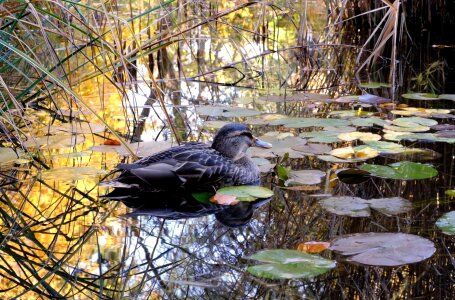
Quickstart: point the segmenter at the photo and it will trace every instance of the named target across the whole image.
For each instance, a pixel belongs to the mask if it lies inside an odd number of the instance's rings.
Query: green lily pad
[[[357,162],[362,161],[376,157],[380,154],[378,151],[370,147],[363,145],[355,147],[345,147],[333,149],[329,154],[338,158],[343,159],[350,162]]]
[[[370,117],[366,118],[354,118],[350,119],[353,125],[359,127],[371,127],[375,125],[380,126],[382,127],[385,123],[385,120],[375,117]]]
[[[273,122],[277,120],[281,120],[289,118],[288,117],[284,115],[280,114],[261,114],[260,116],[247,118],[244,123],[251,125],[269,125]]]
[[[254,157],[252,158],[251,158],[258,167],[261,173],[267,173],[276,166],[275,165],[275,164],[270,162],[268,159],[260,157]]]
[[[348,261],[356,262],[361,264],[379,266],[397,266],[419,262],[424,260],[432,256],[436,250],[433,242],[425,238],[410,234],[402,233],[358,233],[353,235],[342,236],[338,238],[331,243],[330,249],[348,257]]]
[[[406,161],[391,164],[388,166],[379,165],[365,164],[359,167],[361,169],[370,172],[374,176],[391,179],[408,180],[415,180],[432,178],[438,174],[438,171],[434,167],[424,164]]]
[[[446,189],[445,194],[451,197],[455,197],[455,189],[451,189],[453,190],[447,190]]]
[[[348,119],[355,117],[368,117],[373,115],[373,112],[369,112],[359,109],[355,110],[348,110],[332,111],[328,114],[331,116],[334,116],[339,118]]]
[[[336,266],[335,262],[321,257],[317,255],[307,253],[295,250],[283,249],[270,249],[260,251],[257,253],[252,255],[249,259],[257,260],[266,264],[247,267],[247,271],[256,276],[264,278],[275,279],[309,278],[311,278],[327,272]]]
[[[403,98],[417,100],[439,100],[439,96],[437,94],[429,93],[414,93],[410,92],[412,93],[406,93],[401,95]]]
[[[343,141],[353,141],[358,139],[363,142],[370,141],[378,141],[382,138],[380,137],[382,136],[368,132],[360,132],[356,131],[354,132],[350,132],[340,133],[337,137]]]
[[[451,235],[455,235],[455,211],[451,211],[449,212],[444,214],[436,221],[436,225],[444,234]]]
[[[411,127],[416,125],[414,124],[417,124],[430,127],[438,124],[438,122],[432,119],[425,118],[419,117],[402,117],[394,120],[393,119],[393,124],[398,125],[396,126]]]
[[[202,126],[205,128],[212,129],[219,129],[226,125],[230,123],[231,122],[223,121],[214,120],[212,121],[205,121]]]
[[[299,135],[300,137],[309,139],[308,140],[308,142],[317,143],[334,143],[342,141],[338,138],[338,136],[339,132],[323,131],[313,131],[311,132],[304,132]]]
[[[387,83],[378,82],[370,81],[368,82],[361,82],[359,85],[359,87],[375,89],[377,88],[384,87],[388,88],[391,87],[391,84]]]
[[[400,144],[391,142],[379,141],[364,141],[365,144],[370,147],[376,150],[381,154],[394,154],[404,152],[406,148]]]
[[[332,150],[332,147],[328,145],[324,144],[314,143],[309,143],[307,144],[301,144],[293,146],[292,145],[292,149],[301,152],[305,155],[311,156],[323,154],[328,153]]]
[[[230,186],[219,189],[215,192],[218,194],[228,195],[236,197],[238,201],[253,201],[259,198],[268,198],[273,196],[273,192],[269,189],[264,187],[258,186],[242,185],[244,186]]]
[[[259,115],[260,113],[259,111],[252,109],[228,106],[216,105],[211,106],[207,105],[205,106],[197,106],[196,111],[199,115],[215,117],[245,117]]]
[[[291,149],[294,145],[298,145],[305,144],[306,140],[300,137],[295,137],[290,133],[273,131],[261,136],[260,135],[260,139],[270,143],[273,145],[272,148],[267,149],[254,147],[249,149],[249,153],[254,157],[271,158],[279,156],[284,156],[287,152],[290,158],[302,158],[304,157],[303,153]]]

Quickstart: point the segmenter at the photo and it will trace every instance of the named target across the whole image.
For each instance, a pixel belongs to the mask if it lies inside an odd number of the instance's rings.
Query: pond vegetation
[[[449,1],[270,1],[89,1],[31,1],[13,0],[0,2],[0,298],[67,299],[276,299],[398,299],[403,298],[450,299],[455,297],[454,270],[455,225],[454,208],[455,81],[453,29],[455,4]],[[261,186],[224,187],[210,193],[192,192],[193,209],[170,216],[137,209],[131,205],[105,197],[113,188],[102,184],[119,176],[115,167],[190,141],[210,143],[217,130],[230,123],[245,123],[260,139],[273,144],[273,148],[249,148],[248,153],[261,171]],[[245,215],[239,223],[226,223],[226,218],[243,209]],[[160,199],[146,199],[152,203],[180,206],[164,196]]]

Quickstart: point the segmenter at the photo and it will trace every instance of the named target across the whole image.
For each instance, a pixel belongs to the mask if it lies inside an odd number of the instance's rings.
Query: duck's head
[[[215,136],[212,146],[212,148],[216,150],[225,156],[235,161],[246,156],[246,150],[252,146],[264,148],[271,148],[272,145],[253,136],[249,128],[245,125],[237,123],[233,123],[224,126],[219,130]]]

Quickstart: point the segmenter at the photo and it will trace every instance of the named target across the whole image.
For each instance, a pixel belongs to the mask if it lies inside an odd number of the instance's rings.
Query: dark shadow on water
[[[130,208],[134,208],[132,212],[125,215],[130,217],[142,215],[152,216],[169,220],[195,218],[214,214],[217,220],[222,224],[228,227],[240,227],[249,223],[253,216],[253,214],[256,209],[269,202],[271,198],[260,199],[250,202],[240,202],[234,205],[221,205],[199,202],[189,193],[179,191],[173,192],[137,192],[133,194],[128,194],[129,189],[121,189],[117,188],[102,198],[108,198],[114,201],[120,201]]]

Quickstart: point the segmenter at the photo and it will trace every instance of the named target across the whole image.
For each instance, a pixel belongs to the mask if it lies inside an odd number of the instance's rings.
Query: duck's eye
[[[244,135],[250,138],[251,139],[253,139],[253,137],[252,133],[248,132],[242,132],[241,135]]]

